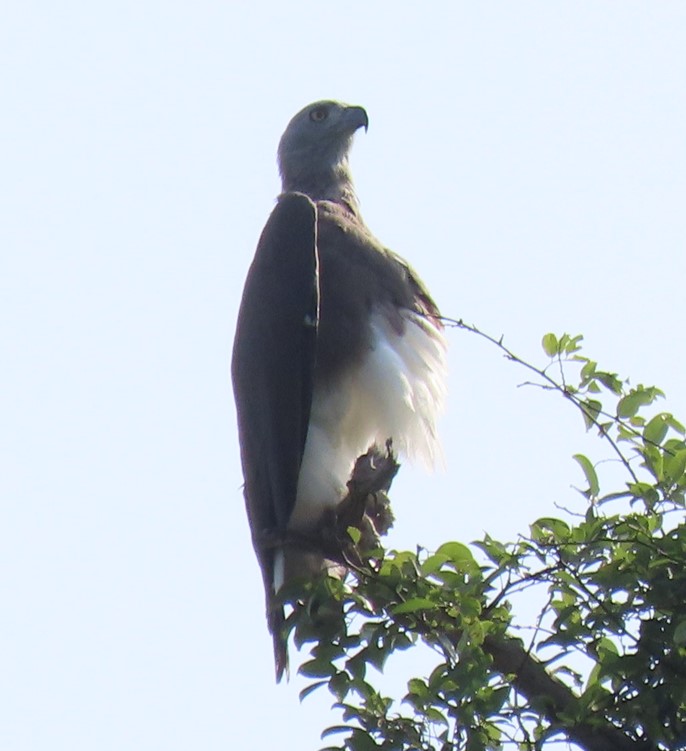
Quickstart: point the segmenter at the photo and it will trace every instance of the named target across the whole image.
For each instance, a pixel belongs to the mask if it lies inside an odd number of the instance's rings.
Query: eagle
[[[348,161],[354,134],[369,124],[364,108],[327,100],[309,104],[291,119],[278,145],[278,163],[283,189],[262,233],[245,282],[234,342],[231,370],[237,414],[246,508],[254,547],[264,581],[268,625],[273,637],[277,682],[288,668],[287,645],[283,635],[284,611],[275,596],[286,581],[313,576],[328,564],[321,551],[287,543],[289,535],[315,536],[324,518],[341,503],[357,459],[371,448],[391,444],[400,454],[433,466],[441,452],[435,424],[443,406],[446,388],[446,342],[438,308],[426,288],[409,264],[378,241],[362,218]]]

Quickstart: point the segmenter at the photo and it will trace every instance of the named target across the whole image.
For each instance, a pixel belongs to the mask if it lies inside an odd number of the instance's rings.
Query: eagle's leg
[[[280,533],[269,531],[262,536],[261,543],[264,548],[290,548],[321,555],[325,559],[339,564],[356,566],[363,565],[360,554],[377,548],[381,537],[386,535],[393,524],[394,519],[388,495],[392,482],[400,467],[389,439],[384,450],[375,445],[357,459],[347,485],[348,492],[336,507],[326,514],[314,530],[306,532],[290,530]],[[353,543],[348,532],[351,527],[360,531],[360,538],[357,544]]]

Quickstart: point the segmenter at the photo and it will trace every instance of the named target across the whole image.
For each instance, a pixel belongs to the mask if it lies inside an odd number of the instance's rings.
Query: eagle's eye
[[[321,122],[325,120],[328,116],[328,109],[324,107],[319,107],[312,110],[309,116],[312,122]]]

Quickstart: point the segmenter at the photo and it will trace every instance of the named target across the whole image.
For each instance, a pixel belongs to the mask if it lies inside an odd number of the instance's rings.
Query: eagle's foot
[[[347,559],[360,560],[360,553],[371,551],[378,547],[382,536],[386,535],[393,524],[394,518],[387,493],[400,466],[392,449],[392,442],[388,439],[384,451],[375,445],[357,459],[350,479],[347,484],[348,492],[335,510],[334,533]],[[356,545],[351,545],[348,531],[351,527],[360,531],[360,538]]]

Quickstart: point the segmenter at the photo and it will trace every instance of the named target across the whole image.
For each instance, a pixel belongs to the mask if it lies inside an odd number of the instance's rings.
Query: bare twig
[[[564,382],[560,384],[543,370],[525,361],[503,344],[503,335],[498,339],[461,320],[443,317],[442,321],[446,324],[468,331],[490,342],[500,349],[508,360],[512,361],[533,372],[547,383],[541,384],[535,384],[545,389],[557,391],[563,396],[574,404],[590,422],[598,428],[601,436],[608,442],[635,482],[639,481],[628,460],[624,455],[614,439],[603,428],[595,415],[591,414],[581,399],[568,388]],[[616,416],[606,415],[612,419],[617,420]],[[601,410],[598,414],[604,414]],[[634,430],[628,425],[628,429]]]

